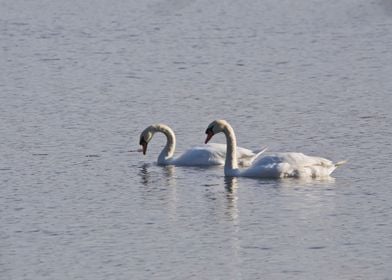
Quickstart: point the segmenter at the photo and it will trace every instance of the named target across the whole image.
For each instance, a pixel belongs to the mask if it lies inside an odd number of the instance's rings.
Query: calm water
[[[392,127],[392,2],[388,0],[302,1],[182,1],[178,0],[148,1],[58,1],[5,1],[0,1],[0,144],[0,279],[319,279],[392,279],[392,191],[391,187]],[[158,122],[168,123],[177,133],[177,152],[204,142],[206,126],[216,118],[226,119],[234,126],[240,146],[251,148],[269,147],[271,151],[297,151],[338,160],[348,159],[349,163],[334,172],[334,179],[323,181],[229,179],[224,177],[222,168],[201,169],[197,168],[159,167],[154,164],[165,139],[159,134],[151,142],[146,156],[128,151],[138,148],[139,133],[148,125]],[[220,134],[214,141],[225,142]]]

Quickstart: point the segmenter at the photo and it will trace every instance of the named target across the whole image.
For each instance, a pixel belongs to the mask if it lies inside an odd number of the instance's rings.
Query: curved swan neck
[[[227,122],[224,127],[223,132],[225,134],[227,143],[227,147],[225,164],[224,169],[225,171],[225,175],[230,176],[232,176],[235,171],[233,171],[238,169],[237,156],[237,152],[236,150],[237,146],[236,137],[233,129]]]
[[[158,164],[164,164],[172,158],[174,154],[176,145],[176,140],[175,135],[172,129],[166,125],[162,124],[159,124],[155,126],[155,128],[156,132],[160,132],[164,134],[166,136],[167,140],[166,144],[162,151],[161,152],[158,157]]]

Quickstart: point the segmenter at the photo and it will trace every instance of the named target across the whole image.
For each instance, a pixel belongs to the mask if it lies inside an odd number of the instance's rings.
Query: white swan
[[[207,137],[204,143],[206,143],[216,134],[222,132],[226,135],[227,147],[226,159],[224,169],[225,176],[242,177],[271,178],[301,177],[304,178],[328,177],[336,168],[338,166],[346,162],[345,161],[339,162],[335,164],[329,160],[319,157],[308,156],[301,153],[279,153],[262,157],[253,163],[249,168],[242,170],[238,168],[237,160],[236,139],[233,129],[227,121],[223,120],[216,120],[209,125],[206,131]]]
[[[206,145],[193,147],[188,149],[182,154],[176,158],[173,157],[175,151],[176,139],[173,130],[168,126],[164,124],[155,124],[147,127],[141,134],[139,143],[142,147],[143,154],[146,154],[148,144],[151,140],[156,132],[161,132],[166,136],[167,141],[165,146],[158,157],[157,165],[196,166],[202,166],[223,165],[226,157],[226,145],[224,144],[213,143]],[[249,166],[258,155],[265,151],[265,149],[256,154],[252,151],[247,149],[238,147],[237,150],[238,159],[241,165],[245,166]]]

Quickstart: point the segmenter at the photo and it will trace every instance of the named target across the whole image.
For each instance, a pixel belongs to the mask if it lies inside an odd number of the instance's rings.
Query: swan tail
[[[348,162],[346,161],[348,160],[342,160],[344,161],[340,161],[334,164],[336,168],[337,167],[338,167]]]

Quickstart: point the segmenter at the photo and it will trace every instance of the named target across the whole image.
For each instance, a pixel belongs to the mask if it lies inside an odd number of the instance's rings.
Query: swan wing
[[[262,155],[268,148],[266,147],[256,151],[253,151],[239,147],[237,149],[238,164],[243,167],[248,167],[252,165],[254,161]],[[247,150],[242,153],[238,153],[239,150]]]
[[[327,159],[319,157],[308,156],[302,153],[296,153],[292,152],[290,153],[280,153],[272,154],[262,157],[255,161],[254,165],[266,165],[276,163],[274,164],[281,163],[287,163],[294,166],[323,166],[327,167],[334,166],[333,162]]]
[[[188,166],[203,166],[222,165],[224,164],[225,156],[225,149],[217,149],[208,145],[202,146],[197,146],[190,148],[185,151],[174,160],[173,164],[177,165]]]
[[[186,150],[170,163],[177,165],[190,166],[201,166],[224,165],[225,160],[227,147],[226,144],[216,143],[211,143],[200,146],[195,146]],[[237,157],[239,161],[241,166],[250,166],[254,160],[256,158],[266,150],[264,149],[256,153],[249,149],[238,147],[237,150]]]
[[[327,177],[342,163],[335,164],[331,161],[327,159],[319,157],[308,156],[302,153],[279,153],[265,156],[259,159],[248,169],[242,172],[243,176],[254,177],[272,178],[299,177]]]
[[[266,146],[259,150],[254,151],[246,148],[240,147],[237,146],[237,156],[238,164],[243,167],[246,167],[251,166],[255,159],[257,158],[267,150]],[[224,164],[226,153],[227,146],[226,144],[216,143],[210,143],[205,145],[209,147],[207,149],[217,153],[215,156],[218,157],[222,157],[222,164]]]

